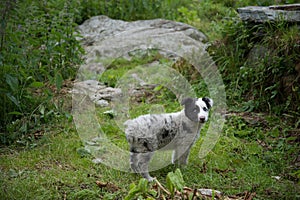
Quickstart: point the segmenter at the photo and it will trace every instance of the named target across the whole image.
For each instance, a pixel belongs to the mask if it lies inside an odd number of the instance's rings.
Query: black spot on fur
[[[211,107],[210,100],[211,99],[204,97],[202,99],[203,103],[204,101],[208,109],[212,108]]]
[[[130,152],[134,153],[138,153],[134,147],[130,147]]]
[[[169,135],[169,131],[165,129],[162,131],[162,139],[164,139],[168,137]]]
[[[177,131],[172,129],[168,129],[162,128],[164,129],[161,129],[159,134],[157,136],[158,145],[158,149],[161,148],[162,148],[169,144],[174,138],[177,132]]]
[[[143,143],[143,145],[148,151],[152,151],[152,147],[151,149],[149,145],[145,140]]]
[[[166,124],[168,124],[167,119],[165,117],[164,122]]]

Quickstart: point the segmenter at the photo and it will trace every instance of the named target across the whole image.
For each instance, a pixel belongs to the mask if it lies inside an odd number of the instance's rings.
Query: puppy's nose
[[[205,122],[205,117],[204,116],[200,116],[199,120],[200,118],[200,122],[203,122],[201,123]]]

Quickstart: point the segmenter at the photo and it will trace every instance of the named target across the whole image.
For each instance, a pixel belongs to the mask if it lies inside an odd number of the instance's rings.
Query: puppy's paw
[[[147,178],[148,182],[153,182],[156,178],[155,177],[153,178],[154,177],[149,177]]]

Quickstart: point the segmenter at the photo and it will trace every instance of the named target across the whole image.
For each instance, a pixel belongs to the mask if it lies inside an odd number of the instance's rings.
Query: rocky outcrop
[[[295,23],[299,23],[300,21],[300,4],[288,4],[290,5],[271,6],[267,7],[257,6],[251,6],[240,8],[237,9],[240,17],[243,21],[249,21],[257,23],[262,23],[268,21],[275,21],[281,19],[286,20],[284,21]]]
[[[191,52],[195,49],[199,48],[199,43],[201,44],[208,40],[206,36],[195,28],[189,25],[183,23],[162,19],[146,20],[129,22],[111,19],[106,16],[95,16],[88,20],[78,27],[78,31],[82,37],[77,39],[81,40],[83,46],[86,52],[85,64],[81,66],[78,78],[79,82],[75,84],[73,92],[78,93],[81,91],[87,91],[89,98],[98,105],[104,106],[108,105],[108,101],[121,92],[120,89],[107,87],[95,80],[87,80],[90,79],[96,79],[97,76],[105,71],[106,67],[116,58],[123,57],[129,59],[139,50],[158,49],[159,53],[167,57],[174,59],[177,57],[181,57],[184,55],[177,55],[169,49],[181,49],[181,52]],[[143,80],[141,80],[141,87],[148,88],[144,85]],[[141,91],[136,93],[140,95]],[[202,48],[206,48],[204,44]]]
[[[115,97],[119,95],[121,95],[121,90],[118,88],[114,88],[106,86],[103,84],[95,80],[84,80],[86,81],[76,82],[71,92],[75,95],[78,94],[83,94],[89,97],[91,101],[93,101],[96,105],[105,107],[109,105],[109,101],[113,99]]]

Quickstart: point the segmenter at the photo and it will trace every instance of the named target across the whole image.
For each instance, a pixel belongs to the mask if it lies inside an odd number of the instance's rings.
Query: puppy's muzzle
[[[206,122],[205,121],[205,117],[204,116],[200,116],[199,121],[202,123]]]

